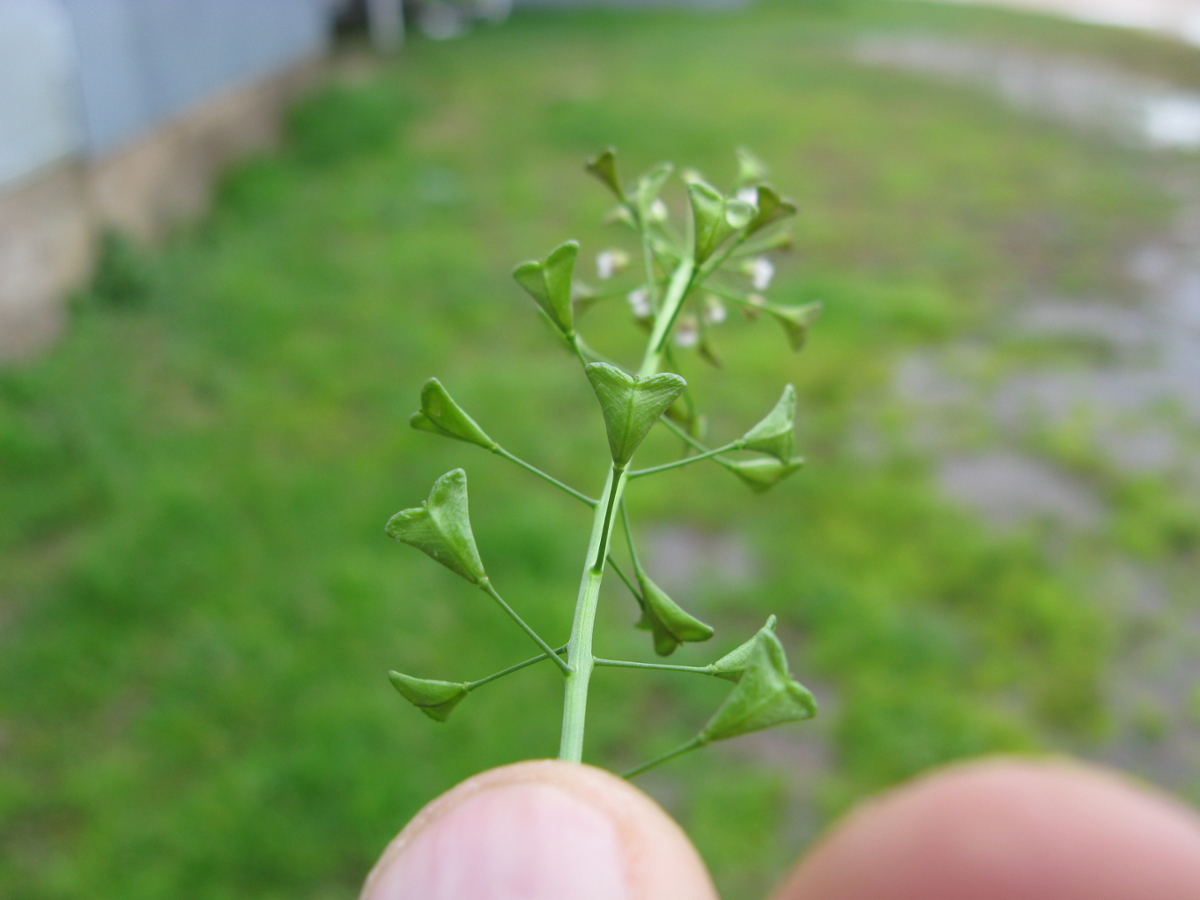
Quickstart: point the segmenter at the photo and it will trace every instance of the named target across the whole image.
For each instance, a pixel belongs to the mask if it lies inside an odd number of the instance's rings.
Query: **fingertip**
[[[1175,800],[1110,771],[1071,762],[994,759],[944,769],[873,800],[838,825],[789,875],[774,900],[1004,900],[1019,897],[1023,900],[1183,900],[1200,897],[1200,817]]]
[[[359,900],[623,900],[717,900],[703,863],[677,824],[651,799],[624,780],[592,766],[541,759],[492,769],[464,782],[426,806],[389,845],[368,878]]]

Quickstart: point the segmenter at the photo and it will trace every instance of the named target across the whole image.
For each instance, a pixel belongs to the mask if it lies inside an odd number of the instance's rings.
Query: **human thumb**
[[[490,770],[465,781],[426,806],[388,846],[366,881],[359,900],[716,900],[716,892],[700,858],[678,825],[651,799],[619,777],[593,767],[553,760],[522,762]]]

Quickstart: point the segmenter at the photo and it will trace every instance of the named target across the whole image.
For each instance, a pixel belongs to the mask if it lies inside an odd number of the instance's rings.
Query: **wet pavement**
[[[1113,518],[1107,497],[1113,485],[1128,480],[1155,480],[1164,493],[1195,510],[1200,498],[1200,94],[1092,61],[1041,56],[1025,50],[920,36],[864,38],[851,52],[864,65],[890,67],[983,90],[1021,111],[1149,154],[1179,206],[1171,228],[1127,249],[1124,264],[1136,296],[1063,296],[1051,292],[1017,300],[987,335],[916,351],[898,365],[893,382],[894,397],[910,412],[910,446],[930,459],[943,493],[1002,530],[1034,525],[1073,540],[1104,533]],[[1153,565],[1117,554],[1095,578],[1099,602],[1111,610],[1122,638],[1123,654],[1107,685],[1116,723],[1115,733],[1101,744],[1076,748],[1200,799],[1200,577],[1170,562]],[[1035,363],[1013,365],[1007,349],[1015,343],[1042,348]],[[1072,434],[1073,460],[1053,448],[1053,435]]]
[[[946,0],[946,2],[960,2],[981,5],[1015,8],[1054,15],[1091,23],[1118,26],[1161,33],[1194,44],[1200,44],[1200,0]]]

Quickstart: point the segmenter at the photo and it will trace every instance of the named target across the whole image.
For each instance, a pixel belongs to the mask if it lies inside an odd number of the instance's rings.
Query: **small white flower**
[[[609,249],[601,252],[597,255],[596,264],[599,280],[607,280],[613,276],[622,272],[629,263],[629,256],[625,251],[618,249]]]
[[[694,316],[690,315],[680,316],[676,326],[674,341],[680,348],[690,348],[696,346],[699,340],[699,324]]]
[[[573,302],[579,302],[592,299],[596,296],[596,290],[591,286],[581,280],[575,279],[572,283],[571,298]]]
[[[736,195],[738,199],[757,208],[758,202],[758,193],[756,188],[750,187],[745,187],[738,190]]]
[[[725,321],[727,316],[727,310],[720,298],[712,294],[706,294],[703,315],[704,321],[709,324],[719,324]]]
[[[758,256],[746,264],[745,271],[750,276],[752,284],[756,291],[764,291],[769,287],[775,273],[775,267],[766,256]]]
[[[660,199],[655,199],[649,208],[648,212],[648,216],[651,221],[660,222],[665,222],[668,217],[668,210],[664,202]]]
[[[648,292],[643,286],[630,292],[627,296],[627,300],[633,312],[634,316],[638,319],[645,319],[650,317],[652,313],[652,309]]]

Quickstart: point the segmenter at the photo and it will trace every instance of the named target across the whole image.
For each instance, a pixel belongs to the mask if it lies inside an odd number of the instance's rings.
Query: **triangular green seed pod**
[[[606,149],[586,164],[585,169],[610,189],[619,200],[625,202],[625,195],[619,178],[617,169],[615,149],[610,147]]]
[[[437,721],[446,721],[452,710],[469,692],[469,687],[465,684],[415,678],[392,670],[388,676],[395,689],[427,716]]]
[[[697,740],[701,745],[769,728],[782,723],[807,719],[816,715],[816,703],[811,693],[791,678],[783,648],[773,633],[766,631],[766,637],[756,642],[751,651],[748,663],[733,689],[701,732]]]
[[[791,461],[794,444],[794,418],[796,395],[792,384],[786,385],[778,402],[768,415],[745,434],[741,440],[744,449],[770,454],[784,464]]]
[[[756,184],[766,179],[768,172],[767,167],[747,147],[738,147],[735,151],[738,163],[737,183],[739,186]]]
[[[637,184],[635,199],[639,217],[644,222],[652,218],[651,208],[657,199],[662,188],[673,171],[673,165],[667,161],[656,166],[640,178]]]
[[[758,185],[757,190],[757,211],[747,229],[747,234],[753,234],[770,225],[783,220],[796,214],[797,208],[794,202],[780,197],[773,189],[765,185]]]
[[[776,616],[771,615],[763,627],[750,639],[710,666],[713,675],[735,682],[739,680],[743,673],[748,667],[753,656],[756,646],[763,641],[778,640],[774,634],[776,623]]]
[[[427,500],[421,507],[403,510],[394,515],[385,526],[386,533],[393,538],[417,548],[474,584],[479,584],[486,576],[472,533],[469,517],[466,474],[462,469],[455,469],[439,478],[434,484]]]
[[[770,458],[764,458],[732,462],[722,461],[723,465],[739,477],[757,493],[764,492],[800,468],[804,462],[803,458],[797,457],[785,462]]]
[[[811,327],[820,316],[822,309],[822,304],[818,302],[814,302],[796,306],[781,306],[773,304],[767,304],[766,311],[783,327],[793,351],[799,351],[804,347]]]
[[[661,656],[668,656],[682,643],[701,642],[710,639],[714,633],[711,627],[687,613],[643,573],[639,572],[637,578],[642,594],[639,600],[643,614],[636,627],[652,632],[655,652]]]
[[[567,241],[556,248],[543,260],[529,260],[518,265],[513,272],[513,277],[529,293],[555,325],[564,335],[569,337],[574,334],[572,295],[572,275],[579,248],[578,241]]]
[[[755,208],[744,201],[726,198],[710,185],[702,181],[692,181],[687,187],[693,218],[694,244],[694,256],[697,264],[704,262],[730,235],[749,224],[755,216]]]
[[[410,424],[413,428],[475,444],[489,450],[499,446],[478,425],[449,395],[438,379],[430,377],[421,390],[421,409],[410,417]]]
[[[605,422],[614,465],[623,468],[629,461],[654,424],[686,387],[685,379],[673,373],[662,373],[644,378],[629,375],[617,367],[596,361],[585,366],[585,372],[599,400]]]

